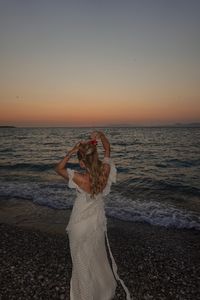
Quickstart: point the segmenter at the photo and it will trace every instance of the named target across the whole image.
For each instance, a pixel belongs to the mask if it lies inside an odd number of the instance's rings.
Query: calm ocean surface
[[[200,230],[200,128],[68,128],[0,128],[0,199],[6,199],[10,201],[17,198],[22,199],[57,209],[72,208],[76,194],[74,189],[68,189],[67,182],[54,171],[54,167],[64,156],[66,152],[80,140],[89,139],[89,134],[94,130],[103,130],[111,142],[111,155],[117,167],[117,183],[112,186],[111,192],[105,199],[106,215],[124,220],[145,222],[162,226],[181,228],[195,228]],[[74,154],[69,162],[68,167],[81,171],[76,156]],[[98,146],[100,159],[103,159],[103,148],[99,142]]]

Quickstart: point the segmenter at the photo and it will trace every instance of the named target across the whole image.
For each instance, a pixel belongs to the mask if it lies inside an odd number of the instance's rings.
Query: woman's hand
[[[71,154],[76,153],[79,149],[80,146],[82,142],[79,142],[77,143],[76,144],[70,151],[67,151]]]
[[[76,143],[74,147],[66,153],[65,157],[57,164],[55,165],[55,169],[59,174],[68,179],[68,175],[66,175],[66,171],[65,168],[66,164],[70,158],[72,154],[77,152],[78,151],[80,146],[82,142],[77,142],[79,143]]]
[[[109,157],[110,155],[110,144],[108,139],[102,131],[93,131],[90,136],[91,136],[92,139],[95,139],[100,138],[101,141],[104,149],[105,151],[104,157],[105,155],[105,157]]]

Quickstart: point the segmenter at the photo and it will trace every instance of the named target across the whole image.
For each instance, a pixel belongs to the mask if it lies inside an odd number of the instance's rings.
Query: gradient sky
[[[0,125],[31,126],[89,126],[113,124],[130,124],[143,125],[164,124],[176,122],[200,122],[200,0],[188,0],[83,0],[78,1],[56,0],[0,0]]]

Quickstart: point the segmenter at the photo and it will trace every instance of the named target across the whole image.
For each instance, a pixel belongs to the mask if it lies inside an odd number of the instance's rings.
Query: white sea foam
[[[178,208],[174,205],[170,204],[166,202],[162,203],[155,200],[145,200],[128,198],[114,192],[112,192],[109,196],[105,198],[105,205],[106,215],[112,217],[123,220],[135,222],[135,221],[146,222],[153,225],[157,225],[166,227],[185,228],[193,228],[200,231],[200,214],[184,209]],[[32,182],[34,183],[5,182],[7,183],[2,182],[0,186],[0,194],[2,198],[13,199],[11,198],[27,199],[37,204],[51,207],[55,209],[64,209],[72,207],[76,196],[75,190],[68,189],[66,183],[48,183],[48,184]]]
[[[200,231],[200,215],[194,212],[183,209],[178,208],[168,203],[163,203],[156,201],[146,201],[138,199],[134,200],[121,197],[116,197],[112,196],[111,200],[106,202],[107,204],[105,208],[108,216],[123,220],[130,221],[137,221],[146,222],[153,225],[157,225],[166,227],[185,228],[193,228]],[[114,206],[114,200],[116,204]]]

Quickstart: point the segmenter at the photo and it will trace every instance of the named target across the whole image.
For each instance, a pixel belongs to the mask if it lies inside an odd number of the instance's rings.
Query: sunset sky
[[[23,0],[0,0],[0,125],[28,126],[87,126],[121,124],[146,125],[163,124],[178,122],[200,122],[200,0],[194,0],[72,0],[35,0],[31,1]]]

